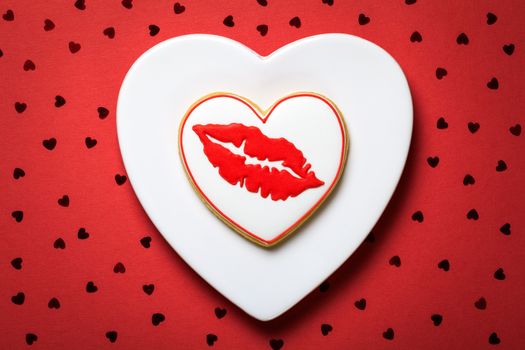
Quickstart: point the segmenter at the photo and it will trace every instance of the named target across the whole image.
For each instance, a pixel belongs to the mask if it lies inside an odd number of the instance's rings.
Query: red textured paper
[[[525,96],[524,89],[525,5],[522,1],[402,1],[320,1],[258,1],[181,1],[185,11],[176,15],[173,1],[120,1],[86,0],[83,11],[74,6],[76,1],[48,1],[8,0],[0,2],[0,155],[0,349],[84,349],[205,349],[211,346],[218,349],[476,349],[492,348],[517,349],[524,348],[525,294],[524,144]],[[364,37],[387,49],[403,67],[410,85],[415,106],[413,142],[405,171],[395,195],[367,242],[320,288],[279,319],[264,324],[244,314],[203,281],[177,256],[148,219],[128,182],[115,175],[125,175],[116,137],[115,108],[120,84],[131,64],[147,49],[165,39],[189,33],[212,33],[236,39],[264,55],[299,38],[326,32],[344,32]],[[162,313],[166,319],[154,327],[151,315]],[[57,145],[50,151],[41,142],[54,137]],[[11,301],[21,291],[26,297],[20,306]],[[85,292],[89,280],[99,288],[94,294]],[[96,110],[103,105],[110,113],[102,120]],[[66,194],[70,198],[67,208],[56,202]],[[54,107],[57,94],[67,101],[62,107]],[[59,237],[65,241],[65,250],[52,246]],[[107,27],[115,28],[114,39],[102,34]],[[117,339],[112,345],[105,333],[115,330]],[[53,30],[43,30],[46,18],[55,23]],[[143,291],[144,284],[155,284],[151,296]],[[419,43],[409,40],[416,30],[423,37]],[[80,227],[90,233],[87,239],[77,238]],[[51,298],[58,298],[60,308],[48,308]],[[366,308],[360,311],[354,303],[366,298]],[[146,236],[153,238],[147,249],[139,241]],[[23,168],[24,176],[14,179],[14,168]],[[484,310],[474,305],[481,297],[487,301]],[[467,173],[475,179],[475,184],[463,185]],[[15,109],[15,102],[27,104],[22,114]],[[494,77],[499,82],[496,90],[486,86]],[[436,127],[440,116],[449,124],[447,128]],[[126,268],[124,273],[113,272],[119,261]],[[448,272],[437,266],[445,258],[449,264]],[[442,322],[435,326],[430,316],[442,315]],[[86,137],[97,140],[95,147],[87,148]],[[221,319],[215,313],[215,307],[227,309]],[[487,24],[488,12],[497,16],[495,23]],[[507,165],[504,171],[495,170],[500,159]],[[29,346],[25,335],[34,334],[37,339]],[[71,53],[69,43],[80,44],[78,52]],[[501,226],[510,223],[510,234],[500,232]],[[222,22],[231,14],[234,26],[227,26]],[[436,69],[446,69],[447,75],[436,78]],[[324,336],[321,330],[323,323],[333,329]],[[479,128],[473,133],[467,123],[479,123]],[[268,26],[264,36],[256,29],[263,24]],[[413,214],[420,211],[424,220],[413,220]],[[161,29],[151,37],[150,24]],[[475,208],[478,220],[466,217]],[[393,338],[382,334],[391,327]]]

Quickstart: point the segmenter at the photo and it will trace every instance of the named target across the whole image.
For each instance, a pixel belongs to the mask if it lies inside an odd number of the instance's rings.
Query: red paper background
[[[175,15],[173,1],[133,0],[128,9],[118,0],[86,0],[84,11],[74,7],[75,1],[48,1],[10,0],[0,2],[0,88],[0,349],[27,349],[26,333],[38,336],[32,347],[46,349],[208,349],[207,334],[217,335],[213,349],[278,349],[282,339],[282,349],[441,349],[524,348],[525,305],[523,299],[525,292],[524,135],[511,127],[524,124],[525,99],[524,88],[525,4],[521,1],[403,1],[334,1],[333,6],[318,0],[269,0],[266,7],[254,0],[232,1],[182,0],[186,11]],[[118,186],[114,175],[125,175],[116,137],[115,109],[119,88],[126,71],[141,53],[162,40],[188,33],[213,33],[236,39],[264,55],[301,37],[328,32],[344,32],[370,39],[390,52],[402,66],[411,86],[415,108],[413,141],[406,169],[396,193],[369,240],[320,288],[283,316],[266,324],[250,318],[207,285],[175,254],[145,215],[128,181]],[[151,322],[153,313],[162,313],[166,320],[156,327]],[[42,141],[54,137],[58,142],[52,151],[43,147]],[[21,291],[26,296],[23,305],[13,303],[11,298]],[[155,291],[149,296],[141,289],[144,284],[155,284]],[[118,337],[113,344],[105,337],[107,331],[117,331]],[[52,247],[57,237],[65,240],[65,250]],[[93,280],[99,291],[86,293],[86,283]],[[145,248],[139,241],[146,236],[152,237],[151,248]],[[48,308],[51,297],[59,299],[60,309]],[[103,35],[104,28],[115,27],[114,39]],[[64,96],[66,105],[56,108],[55,95]],[[458,34],[466,33],[469,44],[457,44]],[[81,44],[79,52],[70,53],[69,41]],[[103,120],[96,111],[102,105],[110,111]],[[97,139],[96,147],[86,148],[85,137]],[[43,30],[46,18],[55,22],[54,30]],[[442,323],[436,327],[430,318],[435,314],[442,315]],[[70,196],[68,208],[56,202],[64,195]],[[411,219],[416,210],[424,213],[422,223]],[[414,30],[422,35],[421,43],[409,40]],[[436,68],[446,68],[447,76],[437,80]],[[90,238],[77,239],[78,229],[85,228]],[[487,301],[484,311],[474,304],[481,296]],[[26,103],[27,108],[20,114],[15,109],[15,102]],[[436,167],[428,166],[427,157],[440,157]],[[255,28],[262,23],[269,26],[264,37]],[[489,89],[486,85],[495,76],[500,88]],[[506,171],[495,171],[499,159],[507,163]],[[360,311],[353,303],[366,298],[366,308]],[[295,15],[301,19],[299,29],[288,23]],[[462,184],[467,173],[476,179],[473,185]],[[233,28],[222,24],[227,15],[233,15]],[[479,220],[467,219],[467,212],[475,208]],[[122,262],[126,273],[114,273],[114,265]],[[31,60],[37,69],[24,71],[25,60]],[[450,270],[438,269],[438,263],[447,258]],[[494,272],[502,267],[506,279],[495,279]],[[152,37],[147,26],[158,25],[160,32]],[[489,11],[498,17],[494,24],[486,24]],[[326,336],[320,331],[323,323],[334,328]],[[24,169],[25,176],[14,179],[14,168]],[[448,128],[436,128],[439,117],[445,118]],[[503,224],[510,223],[510,235],[499,232]],[[395,335],[390,341],[382,335],[390,327]],[[11,214],[23,210],[23,219],[18,223]],[[505,53],[502,45],[515,44],[512,54]],[[479,129],[473,134],[466,125],[479,122]],[[218,307],[228,311],[221,319],[213,311]],[[21,269],[15,269],[11,261],[22,257]],[[500,341],[496,346],[488,342],[493,332]],[[360,25],[358,18],[362,12],[370,22]],[[401,261],[400,267],[388,263],[396,255]]]

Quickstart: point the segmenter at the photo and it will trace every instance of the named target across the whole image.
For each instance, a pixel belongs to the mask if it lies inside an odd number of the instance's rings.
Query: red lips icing
[[[244,186],[249,192],[258,193],[264,198],[270,197],[273,201],[282,200],[297,196],[308,189],[322,186],[324,182],[318,179],[303,155],[292,143],[284,138],[270,138],[265,135],[255,126],[248,126],[238,123],[233,123],[226,125],[215,124],[195,125],[191,128],[198,136],[204,147],[204,153],[212,165],[218,168],[220,176],[230,184]],[[291,172],[257,164],[246,164],[246,157],[235,154],[221,145],[210,140],[209,136],[221,142],[230,143],[239,148],[244,142],[244,153],[259,160],[282,161],[282,166],[290,168]]]

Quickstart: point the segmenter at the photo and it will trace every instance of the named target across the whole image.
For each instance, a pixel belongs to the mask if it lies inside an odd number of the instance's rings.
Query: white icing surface
[[[266,241],[275,239],[302,218],[325,195],[331,184],[335,181],[338,174],[343,153],[343,136],[338,117],[324,101],[310,96],[299,96],[284,100],[273,111],[264,124],[247,105],[235,99],[225,96],[209,99],[196,107],[188,117],[182,131],[182,142],[187,165],[197,185],[213,205],[233,222],[252,234]],[[231,123],[240,123],[244,125],[257,127],[267,136],[273,138],[283,137],[294,144],[312,166],[317,178],[324,182],[322,186],[308,189],[296,197],[276,201],[263,197],[258,193],[253,193],[238,185],[233,186],[221,177],[203,152],[203,146],[198,136],[192,129],[193,125],[220,124],[225,125]],[[252,159],[253,163],[262,163]]]

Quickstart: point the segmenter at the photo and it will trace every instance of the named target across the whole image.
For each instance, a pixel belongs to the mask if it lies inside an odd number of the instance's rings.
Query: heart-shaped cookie
[[[299,227],[325,200],[335,187],[343,171],[347,153],[348,145],[343,118],[334,103],[325,97],[314,93],[295,93],[280,99],[265,112],[253,102],[235,94],[219,93],[201,98],[191,107],[182,120],[179,130],[179,148],[184,167],[193,186],[206,205],[223,221],[250,240],[267,247],[278,243]]]
[[[265,320],[275,318],[290,308],[333,273],[355,250],[371,230],[392,196],[403,169],[409,148],[412,128],[412,106],[409,88],[402,70],[388,53],[368,41],[346,34],[326,34],[303,39],[288,45],[263,58],[241,44],[225,38],[208,35],[189,35],[167,40],[147,51],[133,64],[122,85],[117,106],[117,125],[119,142],[128,177],[142,205],[153,222],[172,247],[194,270],[223,295],[255,318]],[[291,94],[304,91],[326,97],[335,104],[345,119],[350,147],[344,172],[324,204],[284,242],[270,249],[258,246],[233,231],[208,210],[196,193],[180,157],[179,128],[185,116],[191,122],[198,114],[188,113],[195,102],[223,90],[268,109]],[[287,125],[266,127],[253,113],[244,109],[242,118],[221,119],[216,123],[209,119],[193,123],[187,134],[194,136],[193,160],[200,159],[207,168],[207,178],[228,187],[230,193],[240,193],[260,201],[287,202],[314,193],[333,181],[334,174],[323,170],[322,160],[307,149],[319,137],[296,138],[289,128],[302,128],[297,121]],[[206,138],[235,154],[235,149],[226,147],[232,135],[226,126],[234,128],[233,134],[251,139],[271,143],[282,138],[290,143],[279,154],[300,151],[310,166],[302,175],[312,171],[318,181],[294,191],[260,183],[256,192],[252,182],[248,190],[247,169],[231,174],[219,173],[222,163],[218,159],[216,145],[208,156],[204,153]],[[268,125],[290,122],[285,101],[280,103],[268,119]],[[245,147],[238,156],[257,162],[271,160]],[[301,172],[300,161],[286,163]],[[265,239],[278,237],[277,230]],[[203,118],[213,118],[213,114],[203,113]],[[341,157],[340,148],[332,158]],[[199,178],[195,183],[205,186]],[[227,214],[241,216],[230,210]],[[297,222],[297,216],[288,219]],[[243,188],[239,178],[244,178]]]

